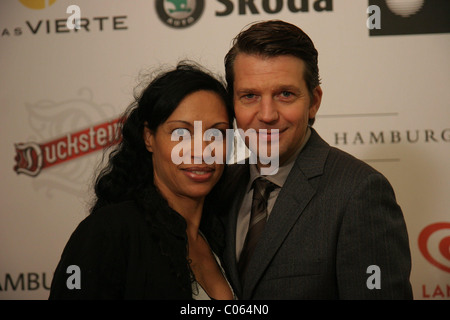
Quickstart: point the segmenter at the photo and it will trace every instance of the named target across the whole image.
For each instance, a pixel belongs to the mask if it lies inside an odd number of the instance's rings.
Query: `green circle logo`
[[[156,11],[161,21],[170,27],[175,28],[186,28],[191,26],[198,21],[203,13],[204,9],[204,0],[155,0],[156,7]]]

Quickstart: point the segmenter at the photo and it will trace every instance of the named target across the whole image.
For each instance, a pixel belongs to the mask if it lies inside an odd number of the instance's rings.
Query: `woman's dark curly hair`
[[[91,209],[91,214],[95,214],[98,209],[106,205],[129,200],[133,200],[146,213],[146,218],[154,232],[151,236],[156,239],[162,254],[167,256],[172,260],[174,269],[186,289],[188,280],[190,284],[189,264],[187,260],[187,239],[185,233],[185,228],[178,228],[184,234],[179,234],[186,239],[183,247],[175,248],[170,247],[170,236],[165,234],[163,230],[172,230],[176,229],[173,224],[180,222],[179,216],[174,218],[173,210],[169,209],[167,202],[159,193],[154,185],[153,174],[152,153],[147,150],[144,140],[144,125],[154,131],[167,120],[185,97],[192,93],[202,90],[214,92],[224,101],[228,112],[230,126],[233,119],[233,109],[227,94],[224,84],[220,79],[193,62],[182,61],[174,69],[158,74],[127,109],[121,118],[120,123],[122,127],[122,139],[111,151],[106,165],[99,173],[94,183],[95,202]],[[220,183],[220,181],[206,199],[200,227],[214,250],[220,251],[223,243],[223,234],[220,230],[221,226],[216,216],[218,211],[211,200]]]

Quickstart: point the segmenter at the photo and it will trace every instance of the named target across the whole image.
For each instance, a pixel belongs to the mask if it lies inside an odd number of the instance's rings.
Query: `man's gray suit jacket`
[[[299,155],[276,201],[249,265],[245,285],[240,284],[236,261],[236,227],[237,215],[249,178],[249,164],[233,164],[226,169],[224,199],[231,207],[228,212],[226,224],[226,245],[223,257],[228,277],[240,299],[412,299],[412,291],[410,281],[411,260],[408,236],[402,211],[396,201],[393,189],[385,177],[367,164],[336,148],[330,146],[312,129],[311,137]]]

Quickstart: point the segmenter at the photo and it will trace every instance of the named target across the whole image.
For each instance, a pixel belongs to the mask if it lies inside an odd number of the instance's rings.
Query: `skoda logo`
[[[160,19],[167,25],[174,28],[185,28],[190,26],[194,24],[201,16],[204,10],[204,0],[156,0],[156,11]]]

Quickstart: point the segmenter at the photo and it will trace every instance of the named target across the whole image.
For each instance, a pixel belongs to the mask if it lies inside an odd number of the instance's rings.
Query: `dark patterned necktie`
[[[276,187],[276,185],[267,180],[262,178],[258,178],[253,183],[253,195],[249,227],[242,251],[240,257],[238,265],[238,269],[242,284],[243,283],[248,264],[258,241],[265,226],[268,214],[267,209],[267,202],[270,194]]]

